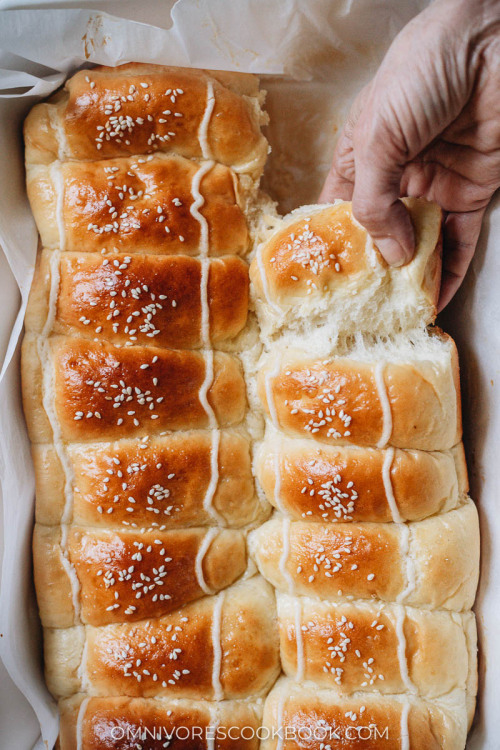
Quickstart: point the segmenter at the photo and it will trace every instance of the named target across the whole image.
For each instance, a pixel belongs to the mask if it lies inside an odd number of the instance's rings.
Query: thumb
[[[400,266],[409,262],[413,256],[415,247],[414,231],[408,211],[399,198],[401,179],[405,163],[403,154],[399,153],[393,136],[384,125],[371,122],[370,127],[371,132],[369,137],[363,136],[363,123],[354,137],[355,179],[352,206],[354,216],[366,229],[373,239],[383,257],[391,266]]]
[[[463,213],[448,214],[444,226],[444,242],[443,271],[440,296],[438,303],[438,313],[446,306],[460,286],[474,254],[481,230],[486,207],[474,211]]]

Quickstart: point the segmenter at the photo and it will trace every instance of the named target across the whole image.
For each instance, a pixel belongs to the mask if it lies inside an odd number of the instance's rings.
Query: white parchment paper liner
[[[355,94],[373,74],[394,34],[427,3],[423,0],[203,0],[120,2],[99,2],[100,11],[74,8],[73,3],[51,3],[51,10],[35,8],[43,3],[32,2],[28,10],[11,10],[16,4],[0,0],[0,33],[0,240],[23,302],[10,337],[0,379],[0,480],[3,499],[3,557],[0,602],[0,654],[12,677],[37,714],[42,732],[37,748],[52,748],[57,734],[57,711],[44,685],[40,652],[40,631],[32,583],[30,551],[34,501],[34,478],[20,398],[19,341],[37,247],[37,234],[25,194],[21,130],[24,117],[34,102],[49,95],[77,68],[95,63],[113,65],[133,61],[244,71],[265,74],[271,124],[267,132],[272,148],[265,183],[284,211],[315,201],[328,164],[336,133]],[[478,607],[482,646],[481,697],[478,714],[468,745],[469,750],[497,750],[500,734],[497,685],[500,669],[499,648],[500,610],[494,582],[500,575],[500,513],[495,509],[500,495],[500,415],[500,206],[488,213],[478,252],[464,287],[446,313],[444,327],[455,336],[460,347],[465,404],[465,430],[473,497],[479,502],[483,537],[483,568]],[[0,296],[5,289],[9,279],[0,279]]]

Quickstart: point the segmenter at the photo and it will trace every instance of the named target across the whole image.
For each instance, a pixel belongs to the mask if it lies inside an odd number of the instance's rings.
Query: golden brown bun
[[[202,70],[133,63],[112,68],[103,66],[80,71],[67,81],[64,90],[54,97],[54,102],[38,104],[31,111],[24,126],[27,163],[48,163],[57,158],[87,160],[161,151],[177,153],[189,158],[207,157],[259,176],[265,162],[268,147],[259,127],[266,120],[260,108],[262,99],[259,94],[257,78],[246,74],[207,72]],[[213,110],[208,123],[206,148],[200,141],[199,132],[206,109],[210,83],[213,88]]]
[[[376,599],[432,608],[443,608],[458,611],[470,609],[474,601],[479,572],[479,529],[477,511],[471,500],[455,510],[418,522],[407,524],[329,524],[292,521],[276,516],[250,534],[250,551],[262,574],[280,591],[338,601],[348,598]]]
[[[31,206],[44,247],[81,253],[101,252],[196,255],[203,252],[200,223],[190,210],[195,199],[192,193],[193,180],[201,165],[182,158],[158,154],[147,158],[134,157],[90,162],[56,162],[48,167],[41,165],[29,168],[27,174],[27,188]],[[249,238],[246,220],[242,210],[239,183],[233,172],[223,165],[213,165],[201,179],[200,192],[205,201],[199,211],[208,224],[208,255],[244,254],[248,248]]]
[[[257,452],[255,464],[256,474],[268,500],[286,515],[297,520],[328,522],[371,522],[413,521],[453,509],[468,490],[467,472],[463,447],[461,443],[449,451],[429,452],[412,450],[363,448],[355,446],[336,446],[318,445],[307,440],[285,438],[270,429]],[[394,499],[395,510],[390,502]]]
[[[128,345],[150,345],[181,349],[197,348],[203,346],[202,315],[202,266],[200,260],[184,256],[136,256],[117,255],[111,259],[89,254],[66,253],[59,260],[59,288],[52,332]],[[209,312],[209,330],[211,343],[216,345],[235,337],[245,327],[248,311],[248,265],[235,255],[211,260],[209,265],[207,297]],[[52,252],[44,250],[39,256],[25,318],[25,330],[41,333],[49,314],[49,296],[52,277],[51,268]]]
[[[262,714],[262,705],[256,702],[232,701],[217,702],[116,697],[110,698],[87,698],[81,694],[60,702],[61,721],[59,743],[59,750],[112,750],[128,747],[126,741],[146,741],[148,750],[164,750],[167,741],[169,750],[186,749],[186,737],[191,740],[190,747],[199,750],[259,750],[257,731],[261,724]]]
[[[47,627],[68,628],[80,621],[98,626],[116,622],[133,622],[145,618],[158,617],[210,592],[216,592],[230,585],[244,572],[247,563],[245,539],[240,531],[197,528],[172,530],[163,532],[114,531],[87,529],[71,526],[63,546],[60,527],[47,527],[36,524],[33,539],[33,552],[37,597],[42,624]]]
[[[364,694],[347,697],[333,690],[322,690],[311,684],[301,686],[283,678],[275,686],[266,700],[263,723],[270,730],[274,728],[274,735],[269,731],[270,738],[261,744],[261,750],[302,750],[305,746],[315,749],[339,746],[346,750],[442,750],[464,750],[467,732],[467,717],[463,693],[457,690],[445,701],[428,702],[411,695],[396,695]],[[287,729],[283,744],[278,744],[276,729],[281,726]],[[311,738],[306,746],[302,738]]]
[[[79,338],[53,337],[49,340],[47,361],[41,361],[37,336],[27,334],[22,349],[23,403],[30,436],[33,443],[50,442],[53,436],[43,396],[44,373],[53,369],[54,410],[64,441],[84,441],[113,440],[147,434],[153,435],[165,430],[206,428],[210,425],[209,415],[200,398],[200,392],[207,374],[207,355],[198,352],[134,346],[119,348],[107,343],[97,343]],[[207,394],[208,402],[220,427],[242,422],[246,406],[245,386],[239,362],[232,356],[218,352],[213,355],[213,375]]]
[[[74,479],[72,497],[72,523],[81,526],[106,527],[110,529],[139,528],[157,528],[161,530],[202,525],[226,524],[233,527],[246,526],[268,514],[269,508],[256,496],[251,470],[250,447],[248,439],[233,431],[223,431],[219,435],[203,431],[194,431],[142,440],[125,439],[112,443],[69,445],[66,450]],[[66,501],[64,472],[54,447],[50,445],[35,445],[32,450],[36,483],[36,517],[39,524],[58,525],[64,517]],[[212,464],[214,453],[216,461],[215,468]]]
[[[81,691],[97,696],[164,697],[216,700],[242,698],[263,693],[272,685],[279,671],[279,648],[274,597],[271,587],[259,576],[241,582],[217,597],[209,596],[167,615],[130,624],[114,624],[99,628],[78,626],[70,629],[49,629],[45,631],[45,652],[46,678],[50,690],[56,697],[66,697]]]
[[[413,348],[401,340],[381,344],[367,350],[355,350],[348,356],[334,356],[324,359],[306,357],[299,352],[274,350],[272,358],[261,368],[258,378],[258,393],[267,415],[271,417],[275,427],[292,436],[305,437],[337,445],[346,444],[383,447],[387,445],[432,451],[450,449],[460,441],[462,432],[458,375],[458,359],[455,344],[450,338],[438,333],[423,339]],[[384,400],[388,405],[389,415],[384,411]]]
[[[456,689],[465,691],[477,684],[477,640],[475,618],[472,612],[461,614],[442,610],[430,611],[373,602],[331,603],[300,597],[278,594],[281,662],[285,674],[300,681],[309,680],[321,687],[334,689],[347,695],[354,692],[417,693],[422,696],[435,697],[445,695]]]
[[[422,199],[405,199],[415,231],[416,248],[414,257],[403,269],[388,266],[361,225],[352,216],[351,203],[340,201],[332,205],[305,206],[272,223],[272,229],[259,247],[250,269],[264,336],[273,338],[285,328],[305,333],[311,326],[325,325],[338,334],[353,334],[365,331],[388,333],[434,322],[440,285],[442,239],[441,234],[442,212],[438,205]]]

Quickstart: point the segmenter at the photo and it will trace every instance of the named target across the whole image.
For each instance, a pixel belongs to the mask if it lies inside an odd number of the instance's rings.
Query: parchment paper
[[[264,184],[285,211],[316,199],[327,168],[337,132],[356,92],[374,73],[394,34],[427,3],[423,0],[209,0],[147,1],[126,0],[88,3],[14,3],[0,0],[0,239],[13,276],[1,276],[0,345],[7,349],[0,378],[0,478],[3,501],[3,557],[0,602],[0,654],[13,679],[38,715],[42,736],[36,748],[52,748],[57,734],[57,713],[43,682],[40,654],[40,631],[32,585],[30,550],[34,499],[34,482],[28,440],[20,403],[19,338],[36,255],[37,234],[25,195],[21,130],[23,117],[35,102],[53,92],[75,69],[96,63],[115,65],[129,60],[264,73],[264,86],[268,91],[267,109],[272,120],[267,132],[272,148]],[[500,670],[499,648],[500,608],[494,582],[500,575],[500,515],[495,510],[500,488],[500,468],[496,446],[500,444],[500,297],[498,290],[500,275],[500,206],[488,213],[478,252],[464,287],[446,313],[443,326],[456,337],[461,355],[466,438],[473,496],[480,508],[483,538],[482,578],[478,606],[482,651],[480,704],[468,750],[498,750],[500,731],[497,684]],[[10,323],[18,305],[15,286],[23,299],[14,325]]]

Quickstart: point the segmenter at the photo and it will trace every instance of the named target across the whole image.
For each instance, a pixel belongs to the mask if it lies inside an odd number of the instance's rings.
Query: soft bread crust
[[[258,177],[262,171],[269,147],[259,128],[266,119],[260,107],[262,100],[258,87],[258,79],[247,74],[209,72],[193,69],[132,63],[112,68],[102,66],[76,73],[51,102],[35,105],[25,121],[26,162],[47,164],[57,158],[66,159],[91,160],[136,154],[148,154],[159,151],[177,153],[188,158],[212,158]],[[199,132],[210,94],[213,96],[213,111],[209,121],[205,149],[200,141]],[[208,90],[208,84],[212,86],[213,94]]]
[[[221,431],[218,447],[214,448],[212,435],[204,430],[150,438],[146,444],[139,439],[125,439],[112,443],[68,445],[67,450],[73,475],[72,522],[80,526],[105,526],[109,529],[140,528],[156,528],[160,530],[193,526],[225,524],[236,527],[253,524],[267,515],[270,508],[255,495],[248,438],[234,431]],[[60,524],[66,507],[64,471],[53,445],[35,445],[32,450],[36,483],[36,518],[38,523],[50,526]],[[213,467],[211,453],[216,450],[216,486],[212,494]]]
[[[34,531],[33,546],[36,591],[42,624],[47,627],[67,628],[79,621],[98,626],[116,622],[134,622],[141,619],[156,617],[178,608],[210,591],[216,592],[231,585],[246,569],[246,548],[243,533],[233,530],[208,530],[204,528],[179,529],[162,532],[156,530],[147,532],[131,531],[114,532],[106,530],[84,529],[72,525],[68,532],[65,552],[76,577],[74,582],[64,562],[59,528],[41,526],[37,524]]]
[[[301,522],[275,517],[251,533],[249,539],[250,551],[262,574],[280,591],[338,601],[348,598],[375,599],[428,608],[442,608],[457,611],[470,609],[474,601],[479,572],[479,528],[477,510],[471,500],[457,509],[407,526],[394,524],[330,524]]]
[[[476,505],[470,500],[456,510],[411,525],[412,542],[411,547],[416,560],[416,567],[419,577],[418,584],[408,599],[408,603],[417,606],[428,601],[432,609],[442,607],[455,611],[471,609],[474,603],[479,579],[480,538],[478,514]]]
[[[94,339],[104,338],[111,343],[125,345],[151,345],[169,348],[188,349],[201,347],[204,342],[202,326],[202,264],[200,260],[186,256],[166,256],[116,255],[111,259],[89,254],[66,253],[62,255],[57,269],[59,286],[52,333]],[[212,344],[216,345],[236,337],[246,324],[248,312],[248,265],[236,255],[210,260],[208,274],[209,335]],[[48,316],[52,273],[51,264],[52,252],[45,250],[39,255],[25,318],[26,331],[41,333]],[[229,287],[234,291],[231,295],[226,294]]]
[[[368,746],[372,750],[399,750],[405,746],[415,750],[455,750],[465,747],[467,731],[467,716],[462,693],[456,690],[447,701],[429,703],[409,694],[385,696],[377,694],[364,694],[347,697],[333,690],[321,690],[310,683],[302,686],[283,678],[275,686],[266,700],[263,723],[269,730],[270,737],[261,744],[262,750],[274,750],[279,747],[285,750],[298,750],[304,747],[302,737],[314,737],[314,748],[330,744],[333,748],[340,740],[342,748],[349,750],[362,750]],[[287,730],[283,744],[278,744],[280,739],[271,730],[281,725]],[[320,733],[322,728],[326,730],[326,735]]]
[[[103,698],[86,698],[81,694],[62,701],[59,706],[61,715],[59,750],[115,750],[119,739],[141,739],[142,732],[150,750],[163,750],[168,740],[170,748],[181,747],[190,732],[198,750],[209,750],[214,747],[218,750],[259,750],[258,731],[262,718],[262,705],[256,702],[224,701],[213,703],[198,701],[167,699],[148,699],[121,697]]]
[[[192,189],[193,180],[202,165],[179,157],[159,155],[145,159],[136,157],[90,162],[55,162],[48,167],[41,165],[29,168],[27,172],[28,196],[44,247],[81,253],[102,252],[198,255],[202,249],[200,223],[191,211],[194,200]],[[208,225],[208,250],[210,255],[243,254],[248,249],[249,237],[238,180],[231,170],[221,165],[213,164],[201,179],[199,191],[205,201],[199,210]]]
[[[63,440],[78,442],[112,440],[146,434],[153,435],[165,430],[183,430],[206,428],[211,421],[199,395],[208,372],[206,355],[198,352],[135,346],[119,348],[107,343],[92,342],[81,338],[51,337],[49,341],[47,361],[42,363],[36,335],[26,334],[22,348],[22,375],[23,403],[30,437],[33,443],[49,442],[54,438],[42,393],[44,367],[51,369],[55,412]],[[242,421],[246,407],[246,393],[241,367],[237,359],[225,353],[217,352],[213,355],[213,373],[206,398],[220,427],[234,425]]]
[[[327,522],[370,522],[414,521],[453,509],[468,490],[467,473],[462,443],[448,451],[436,452],[397,449],[388,456],[389,449],[363,448],[355,446],[338,446],[316,445],[307,440],[284,438],[270,429],[259,448],[255,460],[256,475],[270,503],[292,519],[299,520]],[[387,477],[384,482],[384,469],[390,461],[388,471],[390,486],[399,516],[395,520],[388,494]]]
[[[476,659],[470,660],[470,645],[476,644],[474,615],[470,611],[463,614],[441,610],[430,611],[373,602],[355,602],[333,603],[278,594],[278,611],[281,661],[285,674],[298,680],[311,681],[321,687],[330,688],[347,695],[360,691],[394,694],[409,692],[432,698],[445,695],[457,689],[468,691],[471,670],[476,671]]]
[[[222,608],[218,614],[219,600],[215,597],[207,597],[162,617],[141,620],[133,624],[121,623],[98,628],[78,626],[70,629],[49,629],[45,631],[45,656],[47,685],[55,697],[67,697],[82,690],[90,695],[107,697],[124,695],[140,698],[162,697],[216,700],[224,699],[238,699],[261,694],[273,684],[279,671],[279,647],[273,590],[261,578],[255,577],[235,585],[223,595]]]
[[[462,432],[457,350],[451,338],[439,336],[432,340],[442,342],[436,348],[437,359],[431,360],[426,350],[403,353],[397,359],[397,345],[387,349],[387,359],[382,359],[384,352],[379,348],[365,352],[363,356],[332,356],[325,359],[311,359],[298,352],[275,352],[260,370],[258,378],[258,393],[266,414],[273,419],[275,427],[292,436],[306,437],[336,445],[349,444],[371,447],[380,446],[381,440],[390,446],[431,451],[450,449],[460,441]],[[383,409],[385,397],[390,407],[390,422]],[[380,385],[377,380],[377,368],[383,368],[379,371]],[[383,437],[389,423],[389,435]]]
[[[442,236],[441,232],[442,212],[438,206],[423,199],[404,199],[415,231],[416,250],[413,259],[402,270],[388,266],[361,225],[353,217],[350,202],[337,201],[334,205],[301,207],[284,218],[272,221],[272,229],[258,248],[250,271],[265,337],[274,337],[286,327],[303,334],[311,325],[322,324],[343,335],[366,331],[380,333],[387,333],[432,323],[436,318],[440,281]],[[348,305],[349,315],[344,314]]]

